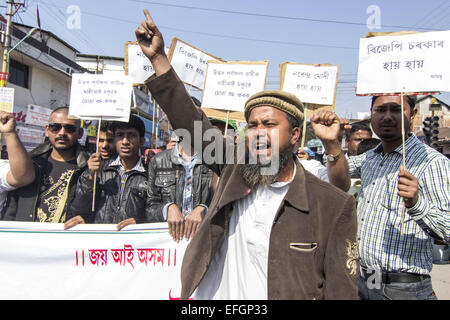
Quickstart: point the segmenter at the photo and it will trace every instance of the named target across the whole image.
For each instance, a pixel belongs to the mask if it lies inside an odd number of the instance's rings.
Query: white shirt
[[[267,271],[270,236],[274,218],[296,174],[296,166],[294,166],[294,174],[288,182],[276,182],[265,188],[259,187],[247,196],[236,201],[229,225],[228,237],[224,241],[221,247],[212,260],[210,266],[203,279],[194,293],[194,298],[200,300],[204,299],[237,300],[259,300],[268,298],[267,287]]]
[[[7,174],[10,170],[9,160],[0,160],[0,211],[3,207],[4,203],[6,199],[7,192],[16,189],[16,188],[10,185],[7,181]]]
[[[303,160],[299,158],[298,159],[299,161],[304,168],[304,169],[308,171],[314,175],[318,178],[324,181],[329,182],[329,180],[327,172],[327,168],[318,161],[316,160]]]

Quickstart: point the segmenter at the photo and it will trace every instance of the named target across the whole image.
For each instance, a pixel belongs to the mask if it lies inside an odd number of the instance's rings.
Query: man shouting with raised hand
[[[223,154],[212,163],[206,163],[220,178],[218,186],[203,222],[187,248],[182,264],[182,298],[188,298],[193,295],[196,299],[355,299],[357,295],[357,282],[359,271],[356,243],[356,217],[353,197],[306,172],[294,155],[294,149],[301,134],[304,112],[302,102],[292,94],[277,90],[258,92],[247,100],[244,111],[248,126],[244,152],[235,153],[239,157],[232,163]],[[167,115],[174,129],[186,129],[190,134],[193,147],[201,154],[208,145],[202,138],[204,132],[212,127],[205,115],[197,109],[182,83],[172,68],[164,51],[164,40],[148,11],[144,10],[146,20],[136,29],[136,36],[143,52],[154,66],[155,74],[145,82],[152,94]],[[215,142],[224,150],[235,147],[225,139]],[[194,122],[201,123],[202,136],[194,136]],[[195,139],[201,139],[201,143],[195,143]],[[333,154],[337,150],[327,150]]]

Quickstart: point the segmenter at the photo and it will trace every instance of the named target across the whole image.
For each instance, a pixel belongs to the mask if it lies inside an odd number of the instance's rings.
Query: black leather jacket
[[[116,224],[128,218],[134,218],[137,223],[144,223],[157,222],[151,215],[150,208],[150,200],[147,194],[148,188],[147,173],[143,167],[143,171],[135,170],[128,172],[126,178],[122,180],[119,173],[119,166],[112,165],[115,160],[111,159],[103,163],[101,169],[97,175],[95,213],[92,213],[93,185],[93,180],[89,180],[89,171],[87,168],[80,177],[78,182],[76,195],[69,212],[69,217],[81,215],[87,223]]]
[[[183,197],[185,174],[185,169],[178,161],[173,153],[173,149],[160,152],[151,159],[148,169],[149,195],[151,206],[152,216],[159,222],[165,222],[162,211],[164,206],[168,203],[175,203],[181,210],[183,202]],[[192,208],[202,205],[209,206],[212,194],[211,189],[211,184],[213,173],[207,166],[199,163],[195,165],[193,174],[192,189],[193,200],[192,204]]]

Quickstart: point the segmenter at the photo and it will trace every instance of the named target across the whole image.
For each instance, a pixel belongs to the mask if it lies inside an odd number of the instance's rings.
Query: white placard
[[[245,103],[249,97],[258,92],[264,90],[268,65],[268,61],[260,62],[231,62],[225,63],[209,61],[208,66],[204,92],[203,93],[202,107],[232,111],[244,112]]]
[[[357,88],[357,94],[395,93],[408,92],[450,91],[450,31],[440,31],[393,36],[380,36],[360,39],[359,62]]]
[[[14,104],[14,88],[6,87],[0,87],[0,111],[4,111],[9,113],[12,112]]]
[[[178,243],[172,240],[168,232],[167,223],[140,224],[127,226],[118,233],[116,225],[88,224],[76,226],[69,230],[63,230],[63,224],[0,221],[0,299],[43,299],[71,299],[119,300],[128,299],[157,299],[167,300],[180,298],[181,286],[180,274],[183,257],[188,242],[184,240]]]
[[[219,59],[194,47],[187,43],[176,38],[174,38],[169,51],[169,59],[174,70],[182,81],[199,89],[203,90],[207,67],[207,62],[210,60],[215,61],[219,61]]]
[[[133,84],[144,84],[147,79],[152,75],[153,75],[154,71],[152,64],[142,51],[139,44],[133,43],[127,43],[126,60],[127,65],[125,69],[130,77]],[[166,55],[169,49],[165,47]]]
[[[304,103],[327,105],[334,105],[335,93],[338,71],[338,66],[318,66],[290,63],[286,63],[284,75],[283,86],[281,90],[289,92],[294,94]]]
[[[71,95],[70,100],[69,115],[75,116],[82,119],[91,120],[97,119],[101,117],[103,120],[122,121],[128,122],[131,108],[132,83],[129,76],[114,74],[102,75],[104,74],[72,74],[72,80]]]
[[[30,104],[27,108],[27,116],[24,123],[28,124],[44,127],[48,124],[50,115],[52,111],[52,109],[35,105]]]

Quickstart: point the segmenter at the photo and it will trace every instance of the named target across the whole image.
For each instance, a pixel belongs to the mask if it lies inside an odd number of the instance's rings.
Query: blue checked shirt
[[[420,274],[429,274],[432,268],[433,237],[448,240],[450,231],[450,162],[446,157],[418,140],[414,135],[410,135],[405,143],[406,163],[406,170],[418,179],[419,187],[419,193],[418,200],[414,207],[406,209],[405,217],[404,234],[400,235],[403,200],[398,194],[398,178],[399,168],[402,163],[402,145],[392,152],[384,155],[381,144],[368,152],[348,159],[351,178],[360,178],[362,182],[357,211],[358,215],[358,237],[361,265],[386,272],[406,272]]]

